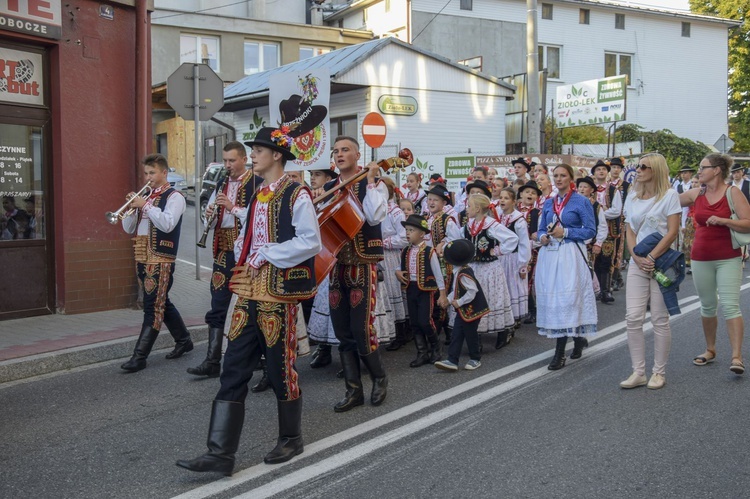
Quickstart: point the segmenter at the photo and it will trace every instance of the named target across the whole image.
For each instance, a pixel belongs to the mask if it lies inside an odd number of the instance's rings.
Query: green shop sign
[[[447,179],[466,179],[471,173],[475,165],[475,160],[474,156],[466,156],[462,157],[445,157],[445,173]]]
[[[412,116],[416,114],[418,107],[417,101],[415,98],[408,96],[403,96],[384,94],[378,100],[378,108],[382,114]]]

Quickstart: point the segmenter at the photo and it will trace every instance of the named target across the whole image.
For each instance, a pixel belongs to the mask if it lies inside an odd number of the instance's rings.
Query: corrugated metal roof
[[[389,37],[370,41],[338,49],[322,55],[302,60],[272,69],[247,76],[225,88],[224,93],[225,103],[252,99],[269,90],[269,83],[271,75],[284,72],[302,72],[313,69],[327,67],[330,71],[332,80],[335,81],[337,76],[345,73],[354,66],[388,44],[395,43],[411,50],[440,61],[444,63],[502,86],[515,91],[515,87],[501,80],[453,62],[448,59],[428,51],[413,46],[394,37]]]

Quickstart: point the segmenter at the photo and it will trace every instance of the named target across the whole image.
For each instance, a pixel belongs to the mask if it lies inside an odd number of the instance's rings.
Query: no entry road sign
[[[365,143],[372,148],[378,148],[384,143],[386,136],[386,124],[383,116],[375,112],[371,112],[366,115],[362,124],[362,132]]]

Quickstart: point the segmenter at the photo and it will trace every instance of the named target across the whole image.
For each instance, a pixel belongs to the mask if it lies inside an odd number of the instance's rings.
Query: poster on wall
[[[44,105],[43,70],[43,59],[42,54],[11,49],[0,46],[0,102],[19,104]]]
[[[602,79],[585,81],[570,85],[561,85],[556,89],[555,114],[556,126],[560,128],[623,121],[626,117],[627,76],[616,76]]]
[[[330,167],[330,125],[329,121],[330,73],[327,68],[319,68],[309,72],[285,72],[272,75],[270,79],[269,109],[270,119],[269,126],[286,127],[288,135],[294,139],[292,151],[298,158],[294,163],[287,165],[286,170],[299,170],[326,169]]]

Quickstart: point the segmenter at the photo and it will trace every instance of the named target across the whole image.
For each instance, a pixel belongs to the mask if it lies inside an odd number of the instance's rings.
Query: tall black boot
[[[344,373],[344,377],[346,389],[346,393],[344,398],[334,406],[334,411],[338,413],[348,411],[356,407],[364,404],[364,398],[361,378],[360,361],[357,351],[344,351],[339,353]]]
[[[208,346],[206,358],[199,366],[187,369],[188,373],[193,375],[200,376],[216,377],[220,375],[221,359],[221,354],[223,339],[223,328],[217,328],[209,327],[208,334]]]
[[[166,355],[166,359],[175,359],[190,351],[194,348],[190,335],[181,317],[179,316],[175,319],[167,320],[165,317],[164,323],[175,341],[175,346],[172,352],[171,352]]]
[[[214,400],[213,404],[207,441],[208,453],[191,460],[178,460],[175,465],[189,470],[199,472],[220,472],[231,477],[235,462],[235,454],[237,450],[244,421],[245,409],[244,404],[237,402]]]
[[[384,348],[388,351],[395,351],[399,349],[406,344],[406,332],[405,330],[407,326],[407,322],[400,322],[395,324],[395,328],[396,336],[394,340],[387,346]]]
[[[500,349],[506,346],[509,342],[509,336],[511,332],[509,328],[505,328],[497,333],[497,336],[495,348]]]
[[[586,338],[578,337],[574,337],[574,348],[570,356],[570,359],[578,359],[582,357],[582,352],[584,348],[588,347],[588,341]]]
[[[387,376],[383,367],[379,349],[378,349],[365,356],[360,356],[362,362],[368,370],[372,381],[371,402],[372,406],[378,406],[382,404],[385,399],[387,394],[388,380]]]
[[[303,451],[303,442],[301,432],[302,394],[295,400],[277,400],[278,412],[279,434],[276,447],[265,456],[264,461],[267,464],[276,464],[285,462],[302,453]]]
[[[601,302],[606,304],[607,303],[611,303],[615,301],[611,291],[611,275],[607,272],[602,272],[600,277],[601,297]]]
[[[146,368],[147,364],[146,360],[158,336],[159,331],[149,326],[143,326],[140,334],[134,349],[134,352],[130,360],[121,365],[121,369],[131,372],[136,372]]]
[[[528,316],[524,319],[523,324],[532,324],[536,322],[536,303],[535,298],[533,294],[529,294],[528,299],[528,312],[529,310]]]
[[[415,359],[410,363],[410,367],[416,368],[426,364],[430,363],[427,340],[425,336],[419,332],[414,335],[414,341],[417,351],[417,355]]]
[[[330,365],[332,362],[331,345],[323,344],[319,344],[310,365],[312,369],[321,368]]]
[[[556,348],[554,356],[548,367],[549,370],[558,370],[564,367],[566,359],[565,354],[565,350],[567,342],[568,337],[563,337],[561,338],[557,338]]]
[[[258,383],[251,388],[251,392],[258,393],[266,391],[270,386],[270,382],[267,373],[267,367],[266,363],[265,358],[262,358],[260,362],[262,369],[262,376]]]
[[[449,346],[451,342],[452,336],[452,327],[447,326],[443,328],[445,335],[444,345]]]

